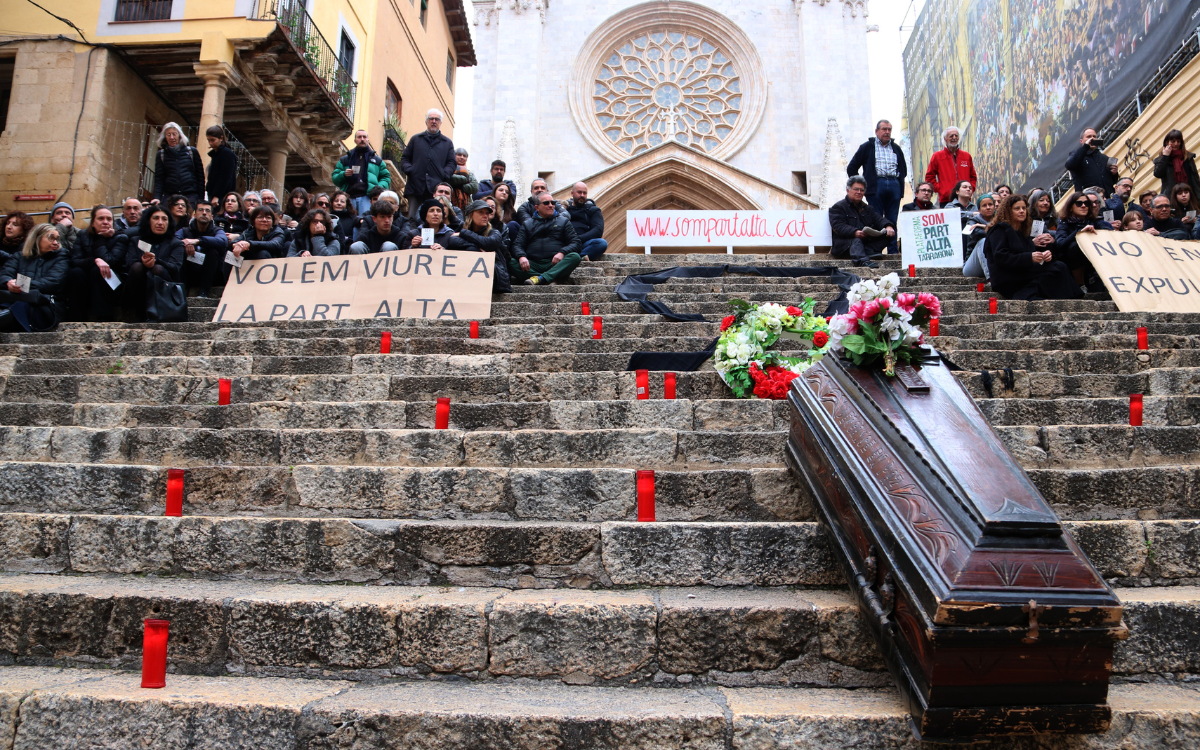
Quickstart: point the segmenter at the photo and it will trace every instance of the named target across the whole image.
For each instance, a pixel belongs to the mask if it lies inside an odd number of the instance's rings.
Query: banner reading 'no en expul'
[[[1036,187],[1049,188],[1064,171],[1069,153],[1079,147],[1080,132],[1086,127],[1100,128],[1143,87],[1200,22],[1200,0],[942,0],[926,2],[904,52],[907,116],[915,173],[922,176],[932,153],[943,147],[941,133],[950,125],[962,129],[962,146],[974,156],[981,191],[1001,183],[1011,183],[1020,193]]]
[[[443,320],[488,319],[490,312],[494,253],[432,251],[425,249],[350,256],[316,257],[245,261],[242,267],[232,269],[212,322],[254,322],[292,320],[329,320],[375,318],[423,318]]]
[[[1113,300],[1122,312],[1152,311],[1157,312],[1200,312],[1200,241],[1172,241],[1142,232],[1119,232],[1101,231],[1094,234],[1077,234],[1078,244],[1103,280]]]

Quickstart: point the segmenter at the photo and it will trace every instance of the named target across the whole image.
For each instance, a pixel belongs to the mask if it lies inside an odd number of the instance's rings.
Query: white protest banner
[[[626,213],[626,243],[628,247],[789,247],[826,246],[833,244],[827,211],[788,211],[784,210],[742,211],[631,210]]]
[[[901,243],[902,266],[931,267],[963,267],[961,215],[960,208],[899,213],[897,224]]]
[[[245,261],[241,268],[232,268],[212,322],[256,322],[282,320],[329,320],[375,318],[425,318],[442,320],[487,319],[490,314],[494,253],[432,251],[425,249],[347,256],[295,258]]]
[[[1153,311],[1158,312],[1200,312],[1200,241],[1183,241],[1169,240],[1139,231],[1118,232],[1112,231],[1099,231],[1093,234],[1076,234],[1078,245],[1102,279],[1118,309],[1123,312]]]

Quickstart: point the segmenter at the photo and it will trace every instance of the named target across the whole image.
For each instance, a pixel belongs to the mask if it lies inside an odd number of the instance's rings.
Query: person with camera
[[[1099,138],[1095,129],[1089,127],[1084,130],[1080,138],[1080,147],[1069,156],[1065,166],[1071,175],[1076,193],[1089,187],[1098,186],[1104,189],[1106,196],[1112,196],[1118,177],[1118,168],[1116,163],[1110,163],[1109,157],[1101,151],[1103,143]]]

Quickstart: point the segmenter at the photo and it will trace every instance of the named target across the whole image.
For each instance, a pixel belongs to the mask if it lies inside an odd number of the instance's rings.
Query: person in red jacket
[[[973,191],[977,186],[977,176],[971,155],[967,152],[959,148],[960,130],[952,125],[943,132],[943,138],[946,148],[935,152],[931,157],[924,180],[933,185],[938,195],[940,204],[948,203],[953,197],[955,187],[959,181],[965,180],[969,181]]]

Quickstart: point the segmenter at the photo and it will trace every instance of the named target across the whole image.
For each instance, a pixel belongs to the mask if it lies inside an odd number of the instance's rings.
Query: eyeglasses
[[[1081,199],[1073,202],[1072,206],[1088,206],[1091,202],[1086,199]]]
[[[316,204],[319,207],[327,208],[329,205],[329,203],[325,201],[321,201]]]
[[[539,204],[545,206],[549,205],[553,205],[553,201],[540,201]]]
[[[1159,205],[1154,205],[1152,210],[1170,210],[1171,206],[1168,204],[1163,204]]]

